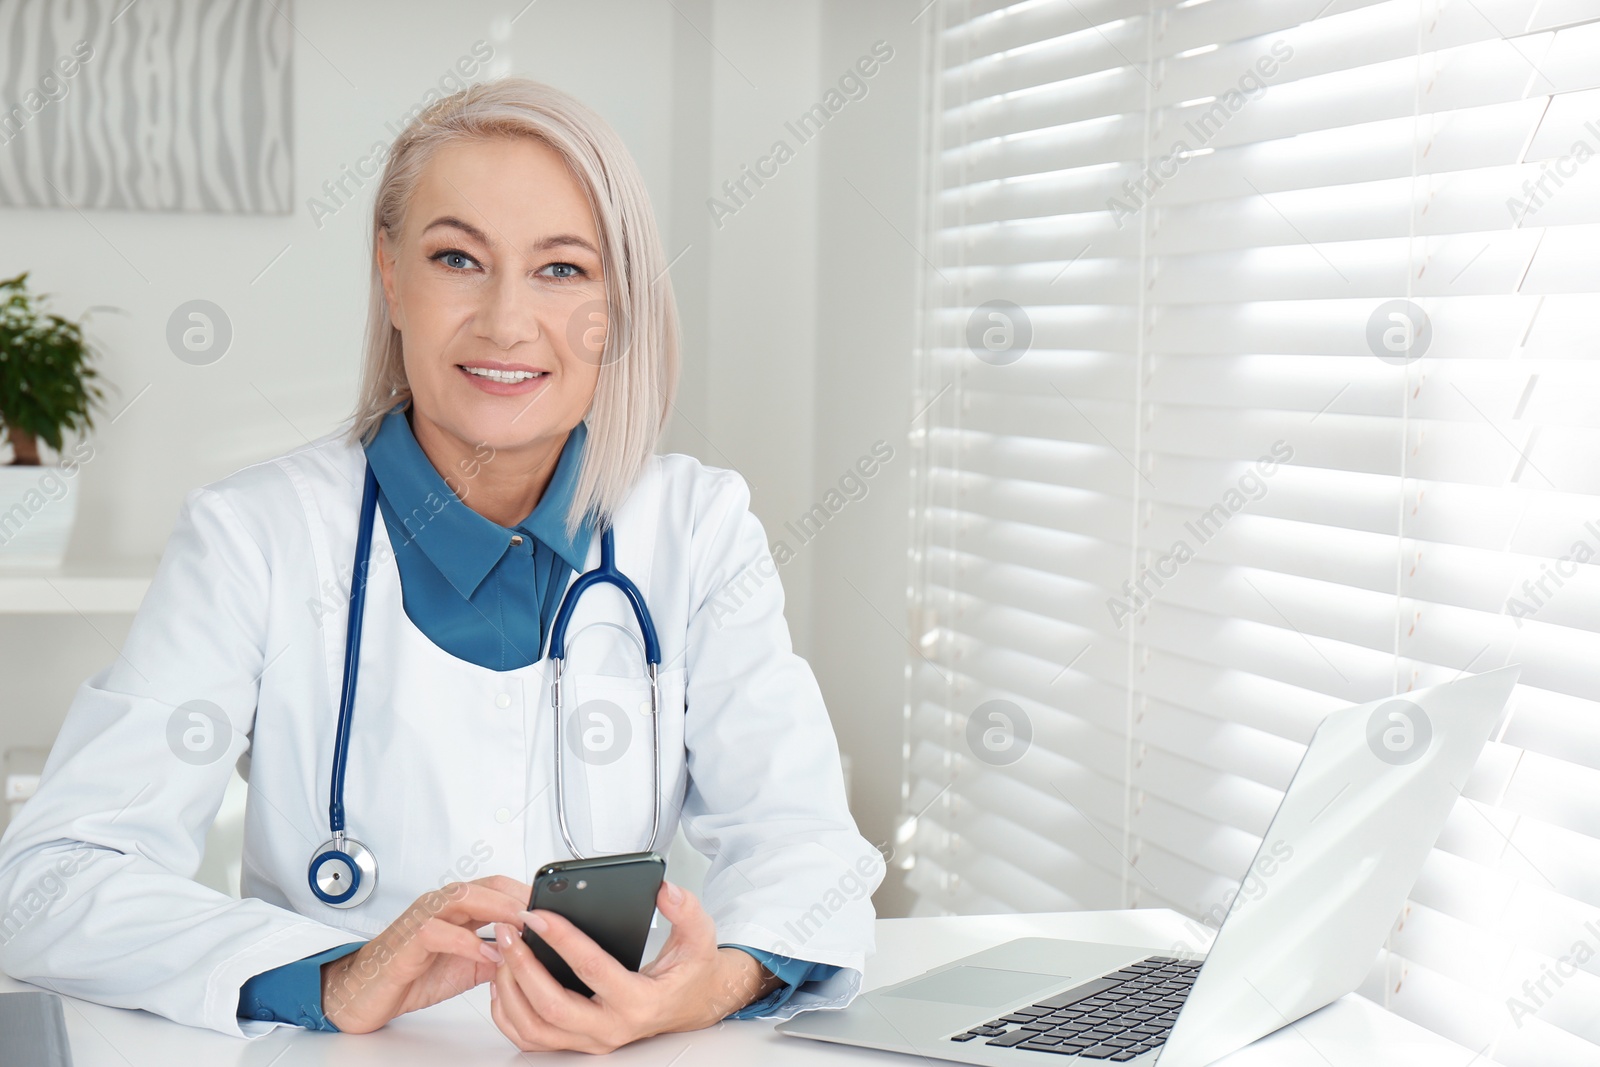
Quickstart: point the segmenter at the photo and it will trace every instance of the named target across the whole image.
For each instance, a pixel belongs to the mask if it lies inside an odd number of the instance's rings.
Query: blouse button
[[[523,544],[524,538],[520,535],[512,535],[509,543],[513,546],[520,546]]]
[[[511,703],[511,697],[505,693],[501,693],[496,696],[495,701],[497,707],[503,709],[508,708]]]

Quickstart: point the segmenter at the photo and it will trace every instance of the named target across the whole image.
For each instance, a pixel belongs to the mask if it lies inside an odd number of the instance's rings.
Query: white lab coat
[[[190,492],[120,656],[80,686],[35,794],[0,840],[0,968],[13,977],[98,1002],[136,1008],[233,1035],[257,1036],[280,1025],[235,1018],[240,985],[257,973],[381,931],[421,894],[452,880],[503,873],[528,882],[541,864],[568,857],[555,816],[548,660],[504,673],[463,662],[433,645],[406,616],[385,523],[376,518],[345,794],[348,832],[374,850],[380,868],[376,890],[362,906],[342,911],[320,903],[307,886],[308,859],[328,835],[329,791],[364,454],[341,437],[344,430]],[[791,651],[780,583],[742,477],[681,455],[655,456],[614,520],[617,566],[642,589],[662,642],[663,818],[653,846],[664,853],[681,818],[687,839],[712,860],[701,897],[722,941],[840,966],[833,979],[804,985],[779,1015],[849,1003],[873,944],[871,893],[884,877],[882,855],[861,837],[846,804],[835,736],[810,666]],[[648,691],[624,600],[608,586],[584,595],[572,621],[564,703],[583,708],[582,731],[567,730],[567,812],[578,849],[587,853],[643,850],[650,827]],[[249,781],[240,901],[192,881],[234,762]],[[600,538],[592,538],[586,567],[599,564]]]

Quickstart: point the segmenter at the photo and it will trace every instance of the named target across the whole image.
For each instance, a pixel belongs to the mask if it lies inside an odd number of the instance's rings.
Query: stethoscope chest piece
[[[319,900],[335,908],[354,908],[369,898],[377,883],[377,865],[372,851],[359,841],[339,834],[320,845],[313,854],[308,873],[310,889]]]

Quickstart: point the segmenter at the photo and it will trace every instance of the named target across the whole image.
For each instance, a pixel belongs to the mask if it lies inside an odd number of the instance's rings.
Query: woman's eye
[[[567,263],[555,263],[550,265],[546,269],[559,272],[551,276],[560,279],[569,279],[582,276],[585,272],[575,264]]]
[[[460,250],[452,249],[446,249],[434,254],[431,259],[441,262],[446,266],[455,270],[464,270],[477,265],[475,260]]]

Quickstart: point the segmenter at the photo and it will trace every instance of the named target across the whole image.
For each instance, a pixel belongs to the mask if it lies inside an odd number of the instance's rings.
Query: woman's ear
[[[403,330],[401,312],[395,294],[393,265],[395,249],[391,247],[388,231],[380,227],[378,233],[374,253],[383,288],[388,317],[391,325],[397,330]]]

